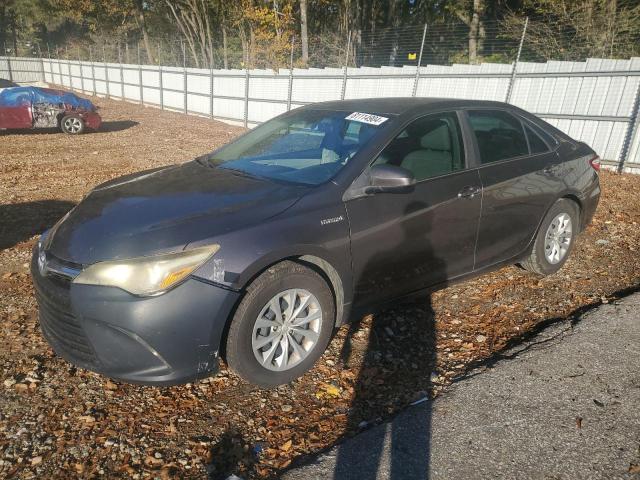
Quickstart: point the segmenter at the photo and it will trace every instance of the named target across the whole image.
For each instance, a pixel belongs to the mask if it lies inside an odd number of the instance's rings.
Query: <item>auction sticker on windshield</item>
[[[388,118],[372,114],[357,112],[353,112],[348,116],[344,119],[378,126],[388,120]]]

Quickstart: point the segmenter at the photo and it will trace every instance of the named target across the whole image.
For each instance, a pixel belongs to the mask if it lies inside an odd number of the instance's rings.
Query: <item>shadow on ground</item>
[[[0,250],[8,248],[29,239],[35,235],[40,233],[55,224],[55,222],[75,206],[73,202],[58,200],[45,200],[29,202],[0,205]]]
[[[121,120],[119,121],[103,121],[99,129],[96,131],[87,130],[86,134],[94,134],[118,132],[137,126],[139,122],[128,120]],[[22,129],[0,130],[0,134],[9,135],[48,135],[57,134],[64,135],[59,128],[35,128],[33,129]]]
[[[103,121],[100,127],[96,133],[105,133],[122,131],[136,126],[140,123],[135,121],[129,120],[122,120],[118,121]]]

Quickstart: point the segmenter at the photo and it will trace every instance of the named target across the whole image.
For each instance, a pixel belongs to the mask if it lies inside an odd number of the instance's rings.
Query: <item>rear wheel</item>
[[[250,383],[264,387],[271,387],[288,383],[309,370],[326,349],[335,321],[335,305],[333,295],[325,280],[317,273],[309,268],[291,261],[285,261],[270,268],[251,283],[232,320],[226,342],[226,360],[230,368]]]
[[[83,133],[85,129],[85,122],[79,115],[75,114],[70,114],[63,117],[60,122],[60,126],[61,130],[65,133],[74,135]]]
[[[528,258],[519,265],[527,270],[540,275],[550,275],[558,271],[565,263],[574,245],[576,236],[579,230],[579,206],[574,202],[565,198],[557,200],[545,217],[536,236],[532,250]]]

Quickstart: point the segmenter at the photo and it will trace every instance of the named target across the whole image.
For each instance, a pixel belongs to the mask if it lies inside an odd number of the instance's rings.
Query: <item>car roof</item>
[[[413,97],[386,97],[382,98],[369,98],[332,101],[309,104],[304,108],[346,111],[357,111],[373,113],[397,115],[410,114],[418,110],[425,111],[432,110],[483,107],[497,107],[502,108],[506,107],[513,108],[513,106],[503,102],[445,98]]]
[[[14,82],[3,78],[0,78],[0,87],[2,88],[6,88],[15,87],[19,85]]]

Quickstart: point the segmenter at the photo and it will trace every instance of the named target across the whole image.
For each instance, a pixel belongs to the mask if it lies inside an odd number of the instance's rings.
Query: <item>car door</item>
[[[19,88],[9,88],[5,89],[0,92],[0,128],[5,129],[14,129],[31,128],[32,124],[31,101],[30,91],[17,87]]]
[[[351,232],[352,267],[354,275],[354,306],[360,306],[381,302],[414,291],[445,282],[448,279],[472,271],[481,203],[480,179],[477,170],[467,168],[467,157],[459,116],[456,112],[444,112],[420,117],[409,124],[387,146],[372,164],[385,163],[400,166],[413,172],[417,181],[414,190],[403,193],[382,193],[362,196],[346,202]]]
[[[542,218],[561,190],[562,183],[557,174],[560,161],[552,147],[535,132],[536,128],[509,110],[491,109],[466,110],[466,117],[475,140],[480,163],[479,173],[483,188],[483,201],[476,253],[476,270],[513,258],[524,251],[533,237]]]

